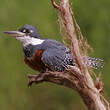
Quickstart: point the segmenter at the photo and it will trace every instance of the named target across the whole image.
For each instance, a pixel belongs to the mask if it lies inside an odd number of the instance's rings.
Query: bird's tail
[[[103,68],[104,64],[104,61],[102,59],[96,58],[85,56],[83,56],[83,60],[86,66],[97,69],[99,68]]]

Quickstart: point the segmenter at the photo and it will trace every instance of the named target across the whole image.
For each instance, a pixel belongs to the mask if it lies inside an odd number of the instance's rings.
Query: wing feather
[[[42,60],[44,63],[45,64],[53,71],[63,71],[69,66],[67,65],[72,65],[72,62],[70,63],[70,59],[72,61],[72,58],[73,60],[71,53],[66,53],[66,52],[62,50],[53,49],[49,49],[45,51],[42,55]]]

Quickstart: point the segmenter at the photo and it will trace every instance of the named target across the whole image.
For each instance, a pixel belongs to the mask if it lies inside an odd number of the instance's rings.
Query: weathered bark
[[[72,49],[71,49],[74,55],[76,60],[79,67],[71,67],[67,70],[63,72],[55,72],[47,71],[47,72],[43,74],[33,75],[29,75],[29,87],[34,81],[37,84],[45,81],[54,83],[65,86],[72,89],[76,90],[81,97],[88,108],[90,110],[110,110],[109,105],[105,99],[103,97],[99,90],[101,88],[96,88],[96,87],[92,78],[89,73],[87,68],[84,64],[82,60],[82,57],[80,53],[80,48],[78,43],[77,36],[75,29],[75,25],[73,21],[73,16],[71,12],[71,8],[69,4],[69,0],[60,0],[60,6],[56,5],[55,1],[53,0],[52,1],[52,5],[53,3],[54,8],[58,9],[64,22],[65,27],[67,35],[68,35],[68,39],[70,40],[72,45]],[[100,82],[98,82],[99,84],[100,86]]]

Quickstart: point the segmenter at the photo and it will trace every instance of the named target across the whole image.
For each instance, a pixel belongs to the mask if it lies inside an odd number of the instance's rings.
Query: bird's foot
[[[28,87],[32,87],[30,86],[34,83],[39,83],[43,81],[43,79],[42,74],[33,75],[29,74],[28,76],[29,80],[28,83]]]

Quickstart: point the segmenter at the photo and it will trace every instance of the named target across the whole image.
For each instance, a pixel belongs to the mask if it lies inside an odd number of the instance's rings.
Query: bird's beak
[[[25,33],[17,31],[5,31],[4,33],[10,36],[15,37],[22,37],[26,34]]]

